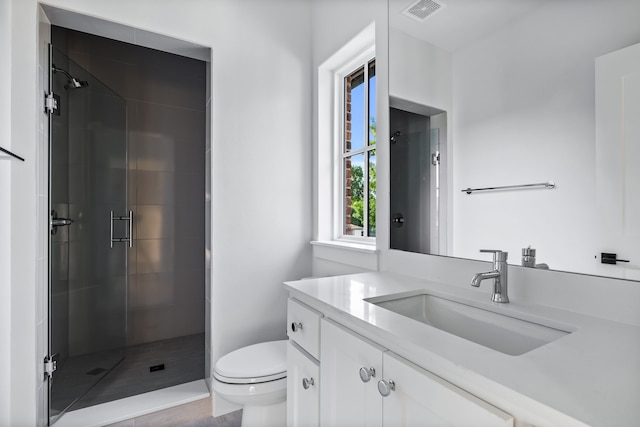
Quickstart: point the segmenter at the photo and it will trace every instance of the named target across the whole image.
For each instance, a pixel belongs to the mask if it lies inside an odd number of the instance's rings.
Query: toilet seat
[[[276,374],[268,376],[260,377],[243,378],[229,377],[223,376],[218,373],[214,371],[214,378],[221,382],[229,384],[253,384],[262,383],[279,380],[280,379],[286,378],[286,371]]]
[[[287,369],[286,362],[286,340],[278,341],[265,342],[252,345],[236,350],[224,356],[217,361],[214,370],[214,378],[221,382],[229,384],[254,384],[274,381],[286,378]]]

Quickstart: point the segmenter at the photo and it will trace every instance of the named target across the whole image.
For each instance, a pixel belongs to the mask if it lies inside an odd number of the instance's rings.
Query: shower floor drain
[[[86,373],[88,375],[98,375],[102,373],[108,369],[102,368],[96,368],[91,370]]]
[[[151,372],[155,372],[160,371],[165,369],[165,366],[163,362],[162,364],[154,365],[149,367],[149,371]]]

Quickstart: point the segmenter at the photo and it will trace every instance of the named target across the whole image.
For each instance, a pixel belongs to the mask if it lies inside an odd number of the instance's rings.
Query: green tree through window
[[[357,165],[351,167],[351,184],[352,194],[351,198],[352,216],[352,224],[360,227],[364,227],[364,201],[363,197],[364,191],[364,172],[362,166]],[[376,210],[376,166],[375,161],[369,161],[369,186],[368,190],[369,204],[368,208],[369,218],[368,222],[369,231],[369,235],[374,236],[376,228],[375,216]],[[371,146],[376,144],[376,123],[374,118],[371,118],[369,129],[374,138],[370,142]],[[375,159],[375,150],[373,150],[374,156]]]

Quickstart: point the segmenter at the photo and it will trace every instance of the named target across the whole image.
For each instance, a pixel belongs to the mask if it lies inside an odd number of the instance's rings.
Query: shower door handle
[[[132,211],[129,211],[129,216],[114,216],[113,211],[110,211],[110,248],[113,248],[113,243],[124,242],[128,242],[130,249],[132,246]],[[128,237],[114,237],[114,220],[123,221],[128,221]]]

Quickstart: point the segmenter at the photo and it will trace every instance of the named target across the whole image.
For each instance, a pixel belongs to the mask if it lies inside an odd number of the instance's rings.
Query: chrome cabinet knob
[[[378,389],[381,396],[385,397],[389,396],[392,391],[395,391],[395,382],[392,380],[380,380],[378,383]]]
[[[360,380],[361,378],[362,382],[366,383],[370,381],[371,377],[375,377],[375,369],[372,367],[369,368],[363,367],[359,370]]]
[[[302,323],[298,322],[292,322],[291,327],[292,332],[296,332],[303,329],[303,327]]]
[[[314,379],[312,378],[303,378],[302,381],[303,388],[306,390],[310,387],[314,385]]]

